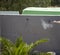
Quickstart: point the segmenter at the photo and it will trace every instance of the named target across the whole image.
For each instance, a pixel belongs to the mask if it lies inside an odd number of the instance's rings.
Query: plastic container
[[[53,8],[48,8],[36,7],[27,7],[29,8],[25,8],[22,13],[22,14],[29,15],[53,15],[60,16],[60,7],[53,7],[55,8],[51,7]]]

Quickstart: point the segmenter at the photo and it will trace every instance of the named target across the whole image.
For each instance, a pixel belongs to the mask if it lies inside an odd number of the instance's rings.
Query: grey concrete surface
[[[28,16],[16,15],[12,16],[14,15],[6,15],[1,17],[0,15],[1,26],[0,24],[1,32],[1,34],[0,35],[9,39],[14,42],[15,42],[16,38],[18,38],[21,34],[23,36],[23,40],[29,44],[32,42],[33,42],[39,39],[48,39],[50,40],[46,43],[44,43],[34,48],[34,50],[47,51],[53,51],[59,53],[60,53],[60,24],[56,23],[53,23],[54,20],[58,20],[56,21],[60,20],[60,16]]]
[[[0,19],[0,37],[1,35],[1,17]]]

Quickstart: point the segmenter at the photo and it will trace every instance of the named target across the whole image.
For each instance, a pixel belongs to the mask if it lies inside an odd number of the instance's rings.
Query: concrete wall
[[[1,17],[0,19],[0,37],[1,35]]]
[[[1,35],[1,17],[0,19],[0,37]]]
[[[3,17],[2,19],[0,15],[1,22],[2,26],[1,24],[1,36],[5,37],[9,39],[14,42],[16,38],[20,36],[21,34],[23,36],[24,42],[25,40],[28,44],[35,41],[39,39],[45,39],[43,38],[48,39],[50,40],[46,43],[40,45],[35,48],[34,49],[34,50],[47,51],[54,51],[58,53],[59,52],[60,54],[60,42],[59,44],[60,40],[60,24],[54,23],[51,21],[56,20],[60,20],[60,16],[16,16],[18,15],[14,16],[12,15],[8,16],[10,15],[6,16],[7,15],[3,16]]]

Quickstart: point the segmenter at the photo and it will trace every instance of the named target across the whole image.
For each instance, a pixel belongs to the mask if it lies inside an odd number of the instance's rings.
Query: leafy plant
[[[43,52],[41,52],[40,55],[51,55],[51,53]]]
[[[31,50],[36,46],[40,44],[48,41],[47,39],[38,40],[35,42],[28,45],[27,43],[23,41],[22,37],[17,38],[17,39],[15,44],[9,40],[5,38],[1,37],[0,38],[0,43],[2,44],[1,49],[1,53],[0,54],[3,55],[29,55]]]
[[[51,55],[51,53],[45,52],[34,51],[32,55]]]

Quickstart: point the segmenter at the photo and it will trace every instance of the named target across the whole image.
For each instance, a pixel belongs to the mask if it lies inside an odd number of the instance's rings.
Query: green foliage
[[[36,52],[38,51],[35,52],[31,55],[51,55],[51,53],[45,52]]]
[[[30,51],[36,46],[40,44],[48,41],[47,39],[38,40],[35,42],[28,45],[27,43],[23,41],[22,37],[17,38],[16,42],[15,43],[15,44],[9,40],[5,38],[1,37],[0,38],[0,43],[2,44],[1,49],[1,55],[29,55]]]
[[[3,11],[7,10],[10,11],[8,10],[19,11],[21,14],[22,12],[22,10],[27,7],[45,7],[56,6],[60,6],[60,0],[0,0],[0,10],[5,10]]]
[[[45,52],[41,52],[40,55],[52,55],[49,53]]]
[[[51,0],[0,0],[0,10],[9,10],[7,11],[12,10],[16,11],[16,10],[20,11],[21,14],[22,12],[22,10],[27,7],[46,7],[51,6]]]
[[[51,3],[52,6],[58,6],[59,8],[60,4],[60,0],[52,0]]]

